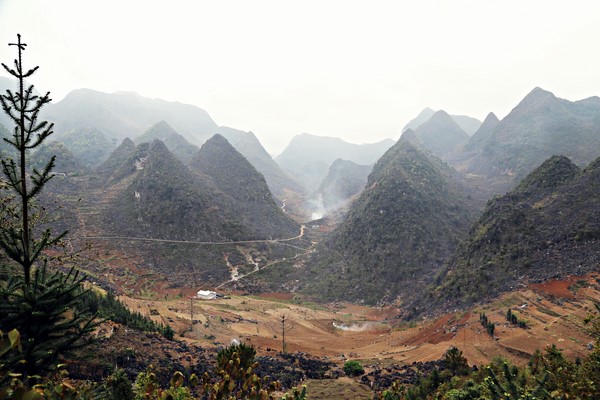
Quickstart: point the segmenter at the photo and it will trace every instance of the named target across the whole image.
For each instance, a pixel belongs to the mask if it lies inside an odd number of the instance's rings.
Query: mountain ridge
[[[429,299],[436,307],[445,309],[470,305],[527,283],[571,275],[581,275],[595,270],[600,260],[600,219],[597,213],[597,205],[600,201],[600,158],[595,160],[582,170],[565,156],[553,156],[530,174],[512,191],[489,201],[485,211],[471,229],[469,235],[457,251],[447,262]],[[470,287],[468,292],[460,288]]]
[[[403,302],[416,294],[415,287],[424,287],[468,230],[468,222],[474,218],[455,179],[459,175],[440,160],[411,140],[411,135],[404,136],[378,160],[369,176],[366,188],[352,204],[344,220],[333,232],[322,248],[315,262],[319,267],[312,267],[318,278],[318,285],[305,289],[309,294],[319,290],[329,299],[357,301],[373,304],[383,301],[389,303]]]

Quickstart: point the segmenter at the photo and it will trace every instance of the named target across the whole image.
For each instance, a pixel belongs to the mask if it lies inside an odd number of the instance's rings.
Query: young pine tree
[[[9,43],[18,50],[18,58],[14,62],[14,69],[2,63],[5,70],[17,80],[16,91],[7,90],[5,94],[0,94],[2,109],[14,123],[13,134],[3,140],[13,148],[16,160],[9,158],[1,160],[3,178],[0,182],[0,249],[4,255],[0,258],[6,279],[0,282],[0,327],[7,332],[15,328],[20,332],[22,352],[11,352],[11,357],[3,357],[2,363],[25,377],[42,374],[56,366],[59,357],[85,344],[93,325],[93,315],[75,308],[84,292],[81,287],[83,279],[73,268],[69,274],[48,271],[45,253],[48,249],[60,243],[66,232],[54,236],[49,228],[43,229],[37,224],[44,217],[43,209],[35,204],[43,188],[52,177],[55,157],[51,157],[42,169],[30,168],[28,157],[30,152],[42,144],[52,132],[53,125],[38,119],[42,107],[50,101],[49,93],[43,96],[35,95],[33,84],[26,87],[25,80],[33,75],[38,68],[25,70],[21,59],[27,44],[21,42],[21,36],[17,34],[17,43]]]

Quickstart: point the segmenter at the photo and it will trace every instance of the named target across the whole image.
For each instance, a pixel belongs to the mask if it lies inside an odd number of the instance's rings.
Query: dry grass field
[[[471,364],[482,364],[497,356],[503,356],[519,364],[525,363],[535,351],[554,344],[572,358],[586,354],[591,338],[586,334],[583,319],[593,308],[592,301],[600,302],[599,274],[583,277],[573,277],[565,281],[554,281],[539,285],[532,285],[528,289],[506,294],[494,301],[466,312],[444,315],[433,320],[410,324],[393,319],[398,311],[392,308],[373,308],[348,304],[319,305],[296,300],[291,294],[277,293],[254,296],[229,293],[226,298],[211,300],[193,300],[193,325],[190,319],[192,302],[189,298],[191,293],[159,300],[120,296],[131,309],[149,316],[156,321],[170,324],[183,339],[207,347],[228,344],[234,338],[256,346],[259,354],[264,355],[282,350],[282,315],[287,319],[285,337],[288,352],[302,352],[342,363],[345,359],[357,359],[369,363],[428,361],[439,359],[451,345],[461,349]],[[482,312],[496,325],[494,337],[489,336],[478,320]],[[505,319],[508,308],[528,325],[525,329],[512,325]]]

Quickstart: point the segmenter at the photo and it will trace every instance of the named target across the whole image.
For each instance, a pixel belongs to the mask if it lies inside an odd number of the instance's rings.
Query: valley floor
[[[285,336],[287,352],[300,352],[342,363],[347,359],[358,359],[367,364],[406,364],[440,359],[449,346],[455,346],[462,350],[470,364],[482,364],[497,356],[505,357],[518,364],[524,364],[535,351],[554,344],[572,359],[587,354],[592,339],[586,333],[583,320],[593,309],[593,302],[600,302],[600,273],[583,277],[572,277],[568,280],[531,286],[526,289],[504,295],[492,303],[480,306],[469,311],[445,315],[434,320],[417,323],[408,323],[396,320],[397,310],[390,308],[375,308],[346,304],[332,304],[325,306],[295,300],[291,294],[275,293],[253,296],[230,293],[228,298],[212,300],[193,300],[193,326],[190,319],[192,301],[187,296],[164,300],[150,300],[121,296],[122,300],[133,310],[149,316],[156,321],[170,324],[183,339],[207,347],[215,347],[229,343],[235,339],[254,345],[260,355],[274,354],[282,349],[282,316],[286,317]],[[494,338],[487,334],[479,319],[480,313],[485,313],[490,321],[495,323]],[[525,329],[511,324],[505,318],[508,308],[528,325]]]

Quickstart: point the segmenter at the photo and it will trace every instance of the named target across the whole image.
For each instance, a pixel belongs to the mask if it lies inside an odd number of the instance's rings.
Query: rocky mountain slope
[[[215,136],[202,147],[191,162],[194,173],[172,154],[163,142],[155,138],[151,143],[141,143],[131,153],[131,143],[126,140],[103,166],[105,177],[111,176],[107,192],[114,192],[114,204],[105,211],[104,224],[111,235],[199,241],[227,241],[289,237],[298,233],[298,226],[280,211],[274,202],[262,176],[221,136]],[[118,161],[123,159],[122,164],[117,166]]]
[[[103,182],[107,182],[113,179],[119,179],[125,176],[116,176],[119,169],[132,155],[135,152],[136,146],[132,140],[126,137],[122,142],[110,155],[103,163],[96,168],[94,172],[100,176]],[[127,175],[129,172],[125,172]]]
[[[448,261],[433,292],[433,299],[425,300],[430,304],[442,308],[468,305],[531,282],[570,275],[580,275],[596,270],[600,261],[600,218],[598,213],[600,202],[600,159],[595,160],[582,171],[566,157],[554,156],[547,160],[512,191],[503,196],[490,200],[481,218],[471,229],[468,237],[457,252]]]
[[[54,172],[63,174],[82,173],[83,167],[75,155],[61,142],[49,142],[41,144],[35,152],[31,154],[30,160],[32,167],[42,170],[50,160],[52,156],[56,156]]]
[[[285,215],[281,209],[276,205],[265,179],[223,136],[216,134],[204,144],[191,161],[191,170],[202,176],[209,177],[217,188],[230,198],[229,205],[238,222],[249,227],[256,238],[269,238],[290,237],[298,232],[298,225]]]
[[[396,144],[385,153],[375,165],[368,179],[367,187],[353,203],[345,219],[339,227],[335,229],[320,252],[311,271],[316,277],[305,290],[328,299],[340,299],[365,302],[373,305],[382,300],[390,301],[403,300],[415,296],[441,267],[445,258],[451,254],[465,235],[474,216],[469,210],[469,206],[457,173],[421,146],[412,131],[406,131]]]
[[[472,152],[476,151],[481,148],[482,144],[486,142],[493,133],[495,129],[500,121],[494,113],[489,113],[477,131],[471,136],[467,142],[464,147],[464,152],[468,154]]]
[[[252,132],[245,132],[232,128],[221,126],[215,132],[225,137],[229,143],[249,161],[264,177],[273,195],[279,199],[285,199],[291,196],[301,197],[305,189],[291,177],[283,171],[280,167],[267,152],[257,138]]]
[[[250,237],[251,232],[234,218],[233,214],[224,206],[218,207],[220,194],[213,189],[201,185],[188,168],[172,154],[162,142],[156,139],[151,143],[144,143],[138,146],[135,152],[125,163],[130,174],[123,177],[128,184],[118,193],[114,206],[105,216],[105,224],[111,227],[110,231],[113,235],[165,239],[207,241],[237,240]]]

